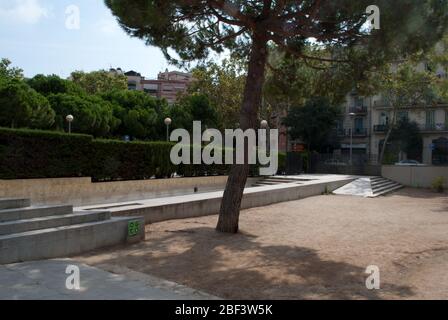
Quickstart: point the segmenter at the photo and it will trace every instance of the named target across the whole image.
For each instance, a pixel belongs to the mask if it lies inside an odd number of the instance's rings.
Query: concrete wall
[[[199,193],[219,190],[223,190],[227,181],[227,176],[215,176],[213,177],[182,178],[150,180],[128,181],[92,183],[90,178],[35,179],[19,180],[0,180],[0,198],[29,198],[34,205],[69,204],[76,206],[111,203],[125,201],[129,201],[187,194],[193,194],[196,187]],[[248,180],[248,185],[254,184],[257,178],[252,178]]]
[[[147,224],[176,219],[181,219],[219,214],[222,197],[222,192],[213,192],[215,193],[204,195],[198,195],[187,199],[184,197],[163,199],[151,204],[110,209],[113,216],[142,216]],[[309,197],[320,195],[326,191],[331,192],[353,181],[353,178],[343,178],[333,181],[315,181],[300,185],[294,184],[287,184],[246,189],[243,198],[241,208],[246,209],[264,206],[287,201],[292,201]],[[300,206],[296,209],[300,212]]]
[[[444,177],[446,186],[448,186],[448,167],[428,166],[382,166],[382,176],[384,177],[400,183],[406,186],[421,188],[430,188],[434,180],[439,177]]]

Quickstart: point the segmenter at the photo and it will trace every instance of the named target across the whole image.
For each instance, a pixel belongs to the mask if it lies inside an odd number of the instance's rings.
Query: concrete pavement
[[[129,270],[123,274],[115,274],[68,259],[60,259],[56,260],[47,260],[0,266],[0,300],[198,300],[217,299],[216,297],[167,281]],[[66,286],[67,278],[72,274],[67,274],[66,270],[69,265],[77,266],[79,270],[80,290],[69,290]]]

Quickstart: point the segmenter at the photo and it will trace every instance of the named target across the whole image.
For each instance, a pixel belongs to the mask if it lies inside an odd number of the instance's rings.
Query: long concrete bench
[[[7,264],[26,261],[65,257],[108,246],[143,240],[145,236],[144,221],[143,217],[117,217],[111,218],[111,213],[105,210],[85,212],[73,212],[73,206],[25,207],[31,203],[26,199],[0,199],[0,239],[0,264]]]
[[[147,224],[176,219],[180,219],[210,215],[219,214],[223,191],[200,194],[145,200],[122,203],[81,207],[76,210],[110,210],[113,216],[143,216]],[[295,183],[288,183],[276,185],[247,188],[244,192],[242,204],[242,209],[258,207],[283,202],[296,200],[312,196],[320,195],[325,192],[331,192],[353,181],[357,177],[347,176],[332,176],[331,178],[306,181],[302,180]]]

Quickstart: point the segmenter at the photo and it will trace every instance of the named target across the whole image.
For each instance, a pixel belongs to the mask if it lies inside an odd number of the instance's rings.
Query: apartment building
[[[397,116],[398,119],[407,119],[418,124],[423,138],[423,151],[420,159],[416,159],[425,164],[433,165],[448,164],[448,104],[436,104],[438,105],[423,106],[419,105],[413,106],[404,106],[399,109]],[[371,140],[372,142],[370,151],[373,155],[380,153],[390,122],[392,115],[392,109],[388,103],[379,97],[374,100],[372,111],[373,115],[373,123]]]
[[[167,100],[169,104],[175,103],[179,95],[186,92],[190,83],[193,79],[192,74],[175,71],[169,72],[167,69],[165,72],[159,73],[157,79],[146,79],[139,73],[132,70],[123,74],[128,78],[128,90],[134,90],[143,91],[154,97],[162,99],[163,98]]]
[[[347,154],[352,146],[353,154],[366,154],[365,158],[372,164],[377,164],[382,146],[392,118],[392,108],[383,97],[379,95],[372,97],[360,97],[355,94],[352,94],[347,97],[347,101],[343,118],[339,121],[337,132],[341,142],[341,152]],[[416,122],[418,125],[423,138],[423,151],[420,159],[413,159],[429,165],[437,165],[448,164],[448,104],[438,104],[428,106],[424,105],[406,106],[401,106],[396,118],[401,119],[405,118],[412,122]]]
[[[338,122],[336,131],[341,147],[341,153],[347,155],[349,154],[351,149],[354,155],[360,155],[355,159],[364,159],[362,160],[372,162],[372,158],[373,160],[377,155],[371,152],[371,146],[372,142],[371,138],[372,116],[372,98],[367,98],[359,96],[354,90],[346,96],[346,104],[342,105],[343,111],[343,117]]]

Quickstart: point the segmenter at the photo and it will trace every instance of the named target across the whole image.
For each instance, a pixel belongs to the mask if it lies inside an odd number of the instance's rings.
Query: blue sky
[[[134,70],[149,78],[155,78],[158,72],[163,71],[167,68],[172,69],[166,61],[158,48],[145,46],[142,40],[129,37],[118,25],[115,19],[101,0],[0,0],[0,57],[10,59],[14,65],[24,69],[25,76],[31,77],[37,74],[56,74],[67,78],[73,70],[79,70],[88,71],[121,67],[125,71]],[[71,4],[79,8],[79,29],[67,29],[66,22],[74,15],[66,14],[66,10]]]

